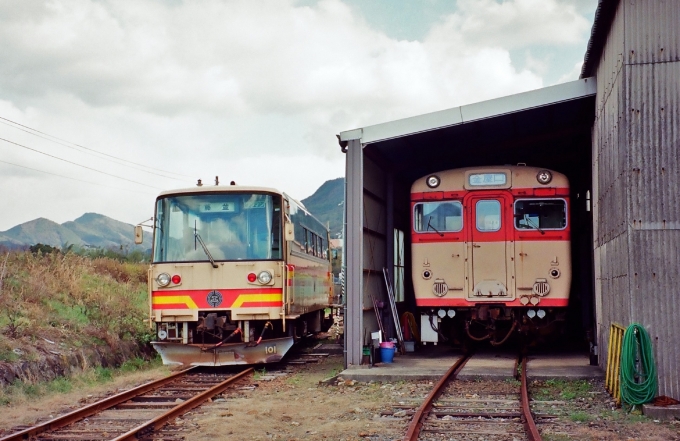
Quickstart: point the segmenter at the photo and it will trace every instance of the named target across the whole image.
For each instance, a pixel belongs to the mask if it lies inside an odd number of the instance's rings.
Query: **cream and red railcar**
[[[550,170],[521,166],[504,166],[447,170],[425,176],[413,183],[411,191],[412,225],[412,274],[416,303],[421,319],[421,341],[435,343],[451,337],[451,333],[465,339],[488,340],[493,344],[500,344],[516,331],[531,334],[563,320],[568,303],[571,280],[569,205],[569,183],[564,175]]]
[[[310,332],[317,332],[329,324],[324,312],[333,299],[328,230],[300,204],[285,194],[270,188],[234,186],[201,187],[162,192],[156,201],[152,261],[149,271],[149,295],[150,317],[157,339],[151,343],[162,357],[164,364],[204,365],[211,366],[277,362],[292,346],[296,338]]]

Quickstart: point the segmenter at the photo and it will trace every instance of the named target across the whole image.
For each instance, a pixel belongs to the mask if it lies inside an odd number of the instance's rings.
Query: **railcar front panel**
[[[526,333],[560,318],[562,309],[567,306],[571,280],[569,206],[569,186],[565,176],[552,171],[529,167],[495,167],[480,169],[461,169],[444,171],[421,178],[412,185],[412,268],[416,304],[427,317],[420,320],[426,328],[434,322],[432,316],[437,315],[436,323],[456,322],[470,334],[469,328],[477,324],[492,342],[500,341],[498,330],[503,323]],[[441,329],[435,329],[435,337],[441,333]],[[429,328],[425,335],[434,335]]]

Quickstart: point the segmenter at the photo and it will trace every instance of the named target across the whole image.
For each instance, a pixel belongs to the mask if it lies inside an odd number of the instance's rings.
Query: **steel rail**
[[[159,416],[113,439],[112,441],[137,440],[148,435],[152,432],[162,428],[167,422],[176,418],[201,404],[212,397],[222,392],[232,383],[253,372],[254,368],[250,367],[205,391],[182,403]]]
[[[528,437],[528,441],[543,441],[539,433],[531,412],[528,395],[526,367],[527,363],[527,356],[522,357],[521,392],[520,398],[521,402],[522,420]]]
[[[468,354],[458,359],[437,383],[421,405],[415,413],[403,441],[417,441],[424,421],[431,409],[434,401],[441,393],[449,380],[455,378],[455,377],[468,361],[470,357]]]
[[[43,423],[35,426],[6,436],[0,439],[0,441],[14,441],[30,439],[35,436],[44,432],[61,428],[122,403],[147,392],[156,389],[185,375],[196,368],[191,366],[191,368],[175,373],[167,377],[151,382],[112,396]]]

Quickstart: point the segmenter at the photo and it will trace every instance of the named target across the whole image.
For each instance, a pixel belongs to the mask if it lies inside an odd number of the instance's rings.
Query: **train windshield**
[[[277,195],[252,193],[217,193],[162,197],[157,200],[154,242],[153,262],[185,262],[210,261],[208,252],[215,261],[281,259],[281,197]]]
[[[515,225],[517,229],[536,229],[540,230],[561,229],[566,228],[567,222],[567,212],[566,201],[562,199],[532,199],[530,200],[519,200],[515,202]]]
[[[416,204],[414,208],[414,231],[419,232],[457,232],[462,230],[463,217],[462,216],[462,204],[457,201],[444,201],[440,202],[429,202]]]

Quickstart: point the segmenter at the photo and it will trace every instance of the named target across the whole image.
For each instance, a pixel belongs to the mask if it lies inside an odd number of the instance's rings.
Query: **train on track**
[[[286,194],[271,188],[236,186],[203,186],[200,181],[196,187],[163,192],[157,197],[153,225],[153,247],[148,279],[150,318],[156,337],[152,344],[162,357],[164,364],[214,366],[278,362],[300,336],[329,329],[333,314],[326,314],[333,298],[328,229],[305,209],[303,205]],[[142,228],[138,225],[135,232],[136,243],[142,242]]]
[[[412,231],[412,273],[415,301],[420,317],[421,342],[436,342],[451,339],[461,342],[488,341],[493,345],[503,344],[512,334],[531,336],[553,333],[565,319],[571,283],[571,257],[569,211],[570,207],[568,178],[552,170],[523,166],[495,166],[489,167],[453,169],[427,175],[414,182],[411,189]]]

